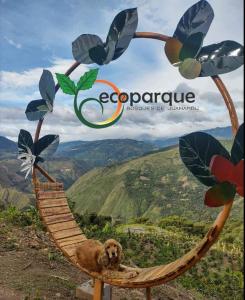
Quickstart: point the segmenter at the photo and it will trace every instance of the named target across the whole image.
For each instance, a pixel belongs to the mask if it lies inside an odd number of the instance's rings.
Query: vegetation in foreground
[[[192,222],[184,218],[174,216],[163,218],[157,224],[151,224],[147,218],[140,218],[135,220],[132,224],[126,225],[112,226],[105,217],[100,218],[95,214],[81,218],[81,226],[84,230],[86,235],[91,238],[95,238],[103,241],[109,238],[114,238],[120,241],[124,249],[125,257],[125,263],[142,267],[148,267],[161,264],[166,264],[178,258],[187,252],[201,239],[208,229],[208,225],[200,222]],[[193,290],[207,299],[217,299],[238,300],[243,299],[243,226],[241,221],[228,221],[228,223],[220,239],[203,260],[184,275],[178,278],[177,282],[186,289]]]
[[[80,215],[76,214],[77,222],[80,224],[88,238],[94,238],[103,241],[109,238],[114,238],[120,241],[124,249],[125,257],[125,263],[132,266],[136,265],[142,267],[146,267],[161,264],[165,264],[176,259],[192,248],[201,238],[207,230],[207,224],[200,222],[191,222],[185,218],[181,218],[177,216],[165,217],[155,224],[146,218],[138,218],[133,220],[128,224],[115,224],[115,220],[110,217],[104,216],[99,216],[94,213],[92,214]],[[182,276],[173,282],[184,290],[190,290],[195,299],[231,299],[238,300],[243,299],[243,246],[242,233],[243,227],[242,222],[238,221],[230,220],[227,225],[220,239],[200,263]],[[35,208],[31,207],[25,211],[20,211],[11,205],[10,208],[0,211],[0,222],[4,222],[22,228],[33,226],[38,231],[42,232],[43,228]],[[59,254],[51,251],[48,255],[50,260],[62,259]],[[159,289],[152,291],[159,294]],[[8,247],[15,247],[14,242],[13,244]]]
[[[26,300],[75,300],[75,287],[88,280],[87,276],[69,263],[57,249],[43,229],[36,209],[32,207],[23,212],[13,207],[8,208],[0,211],[0,255],[1,259],[0,270],[0,298],[17,300],[21,299]],[[153,292],[157,297],[158,300],[164,299],[175,300],[176,298],[184,300],[203,299],[201,296],[196,297],[196,293],[185,290],[182,286],[173,282],[170,284],[154,288]],[[112,293],[112,300],[140,300],[144,299],[144,290],[122,289],[115,287]],[[108,221],[110,218],[106,217],[101,219]],[[90,223],[89,226],[94,226]]]

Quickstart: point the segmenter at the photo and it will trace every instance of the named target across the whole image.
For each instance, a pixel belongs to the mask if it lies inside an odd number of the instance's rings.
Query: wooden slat
[[[56,191],[63,190],[63,183],[55,182],[37,182],[35,186],[35,187],[37,190],[41,190],[45,191],[48,190],[52,190]]]
[[[76,243],[81,242],[87,239],[85,235],[81,234],[79,234],[79,235],[71,237],[68,237],[61,240],[59,242],[60,247],[63,248],[64,246],[71,245]]]
[[[80,228],[78,227],[70,229],[67,230],[64,230],[53,233],[52,234],[53,238],[56,240],[62,239],[67,237],[76,236],[74,235],[82,234],[82,232]],[[56,242],[59,243],[59,241]]]
[[[68,258],[74,263],[76,263],[75,249],[87,239],[78,226],[68,206],[66,197],[64,191],[42,191],[40,190],[37,192],[38,196],[38,204],[43,220],[57,245]],[[137,277],[119,283],[119,285],[127,287],[148,287],[153,285],[157,282],[167,282],[178,276],[180,274],[191,267],[196,260],[199,260],[199,256],[202,256],[209,244],[215,234],[215,229],[211,228],[205,238],[200,242],[198,246],[179,259],[169,264],[151,268],[143,269]],[[117,280],[112,278],[111,281],[117,284]],[[48,188],[48,186],[43,186],[43,188]],[[49,189],[53,189],[51,185]]]
[[[39,203],[39,207],[41,208],[50,207],[63,206],[67,205],[67,201],[66,198],[62,198],[60,199],[50,199],[40,200]]]
[[[73,228],[78,227],[77,223],[74,221],[70,221],[68,222],[64,222],[51,225],[48,226],[50,232],[55,232],[67,229],[69,229]]]
[[[68,206],[64,206],[62,207],[58,207],[48,208],[44,208],[40,209],[40,212],[42,216],[49,216],[62,214],[66,213],[70,213],[71,212],[69,207]]]
[[[44,217],[44,221],[46,225],[49,225],[57,223],[70,221],[74,220],[73,214],[71,213],[67,213],[69,214],[64,214],[49,216]]]
[[[70,261],[76,265],[77,263],[77,257],[78,256],[74,255],[69,257]]]
[[[37,192],[37,195],[38,199],[48,199],[61,198],[65,198],[66,196],[64,192],[65,191],[50,191],[48,192],[41,191]]]
[[[62,251],[64,251],[68,256],[72,256],[75,255],[75,250],[76,250],[78,246],[82,245],[82,244],[84,241],[80,242],[75,244],[62,247]]]

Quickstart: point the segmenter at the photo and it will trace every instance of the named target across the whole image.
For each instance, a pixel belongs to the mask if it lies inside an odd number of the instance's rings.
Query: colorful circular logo
[[[108,127],[116,123],[121,117],[124,109],[123,106],[122,101],[117,100],[117,106],[116,110],[111,117],[107,119],[104,121],[93,123],[85,118],[82,112],[83,107],[86,103],[91,102],[97,102],[101,107],[102,113],[103,115],[104,109],[103,105],[101,101],[95,98],[88,98],[84,99],[79,106],[77,102],[77,97],[75,97],[74,102],[74,109],[77,116],[80,121],[87,126],[93,128],[99,129]],[[104,84],[110,87],[118,96],[119,98],[120,93],[121,93],[117,86],[108,80],[98,79],[94,81],[96,82],[94,83],[99,83]]]

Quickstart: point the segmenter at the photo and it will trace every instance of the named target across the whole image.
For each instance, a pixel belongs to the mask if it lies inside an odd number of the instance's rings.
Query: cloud
[[[24,88],[28,87],[37,86],[41,75],[44,68],[38,67],[40,68],[36,68],[30,69],[22,72],[0,71],[0,79],[1,89],[10,88],[14,87],[15,88]],[[68,59],[57,58],[53,58],[55,59],[51,63],[51,67],[47,67],[48,70],[54,74],[57,73],[65,73],[68,69],[75,61]],[[72,79],[78,79],[81,74],[88,70],[87,66],[82,65],[79,67],[79,71],[75,71],[72,75]]]
[[[14,22],[18,21],[19,27],[4,23],[7,36],[24,45],[19,51],[26,54],[27,67],[20,59],[18,67],[14,65],[0,72],[1,79],[0,84],[0,133],[16,139],[20,128],[26,128],[34,134],[36,123],[27,121],[24,112],[27,104],[31,99],[39,99],[38,84],[43,68],[49,69],[53,74],[57,72],[64,73],[72,63],[70,45],[72,40],[82,33],[93,33],[105,38],[112,20],[119,11],[131,7],[138,7],[139,20],[138,31],[153,31],[165,34],[172,35],[181,16],[197,0],[174,0],[170,2],[165,0],[148,1],[144,0],[132,0],[103,2],[99,7],[92,1],[91,6],[85,1],[75,1],[61,0],[61,4],[54,14],[49,7],[52,0],[40,2],[29,2],[25,9],[20,5],[10,12],[10,20]],[[196,96],[196,104],[200,110],[191,113],[187,111],[161,111],[153,110],[131,111],[125,110],[120,121],[111,127],[100,130],[92,129],[82,125],[76,117],[72,106],[73,98],[58,91],[55,101],[54,113],[47,116],[41,134],[55,133],[60,134],[62,141],[73,140],[89,140],[120,137],[121,138],[140,138],[146,136],[157,138],[176,136],[187,133],[191,131],[229,125],[229,115],[215,84],[210,78],[200,78],[190,81],[182,78],[177,69],[171,66],[164,53],[164,42],[150,40],[136,39],[130,43],[128,50],[117,60],[100,68],[99,78],[108,79],[117,85],[122,91],[131,92],[169,92],[186,93],[192,91]],[[230,39],[242,41],[242,0],[227,0],[226,2],[219,0],[209,0],[215,11],[215,18],[205,39],[204,45]],[[242,68],[231,73],[221,76],[237,108],[239,119],[243,120],[243,81]],[[112,115],[116,106],[105,105],[105,113],[102,117],[100,107],[90,104],[85,106],[84,113],[87,118],[92,121],[99,121]],[[89,66],[81,66],[72,74],[71,79],[77,80],[87,70]],[[85,97],[97,95],[97,89],[79,94],[81,100]],[[33,12],[31,18],[24,18],[27,12]],[[8,59],[8,51],[4,53],[4,58]],[[154,106],[167,107],[163,103]],[[31,65],[35,57],[35,66]],[[81,10],[84,16],[81,19]],[[224,19],[226,26],[224,31]],[[42,15],[46,16],[44,21]],[[66,14],[64,19],[64,9]]]
[[[11,39],[10,39],[5,36],[4,39],[12,46],[13,46],[18,49],[22,48],[22,45],[19,43],[17,43]]]
[[[21,72],[7,71],[0,71],[0,104],[9,103],[18,103],[23,105],[23,111],[30,100],[40,99],[40,95],[38,85],[43,69],[47,69],[52,72],[52,73],[56,82],[55,73],[65,73],[68,69],[74,62],[73,60],[60,58],[55,58],[50,62],[50,66],[47,66],[29,69],[25,71]],[[72,73],[71,78],[74,80],[78,80],[82,74],[89,69],[86,65],[81,65]],[[56,98],[63,100],[69,98],[63,94],[59,93]]]
[[[221,97],[220,93],[214,92],[205,92],[201,94],[200,95],[200,99],[205,101],[209,103],[214,106],[222,106],[223,102],[222,95]]]

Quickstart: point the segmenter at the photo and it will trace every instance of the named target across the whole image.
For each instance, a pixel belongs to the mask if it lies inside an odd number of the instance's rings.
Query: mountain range
[[[119,211],[123,211],[123,217],[127,218],[131,216],[127,211],[132,210],[132,216],[137,216],[141,214],[146,215],[160,215],[176,211],[176,208],[170,209],[171,203],[167,203],[164,211],[162,208],[161,198],[156,198],[162,186],[156,177],[159,172],[159,177],[163,177],[167,169],[170,168],[169,162],[172,161],[175,165],[174,158],[168,159],[165,156],[174,152],[177,160],[178,154],[177,147],[168,145],[175,145],[179,142],[177,137],[172,139],[152,141],[138,141],[130,139],[122,139],[90,141],[76,141],[61,143],[55,156],[50,160],[48,160],[42,165],[56,180],[64,183],[65,189],[69,189],[68,193],[70,198],[77,203],[77,210],[82,212],[81,207],[89,211],[94,211],[108,214],[113,206],[113,216],[119,214]],[[27,198],[32,199],[31,195],[33,191],[31,180],[25,180],[23,173],[20,172],[20,166],[21,162],[16,159],[17,153],[17,144],[14,142],[4,137],[0,137],[0,196],[5,199],[6,203],[12,202],[16,204],[18,197],[23,200],[19,201],[21,207],[28,203]],[[149,207],[144,202],[142,212],[132,209],[132,201],[145,201],[137,199],[137,195],[142,194],[141,189],[137,191],[133,185],[131,191],[125,190],[125,186],[130,189],[130,183],[124,181],[129,179],[135,180],[135,184],[146,188],[146,193],[150,193],[148,199],[152,199],[153,206]],[[209,132],[218,137],[225,139],[231,138],[231,127],[210,129]],[[150,166],[146,177],[136,162],[147,162],[146,166]],[[172,170],[178,178],[183,175],[177,170]],[[174,191],[168,188],[169,192],[172,197],[177,197]],[[121,171],[121,169],[130,169],[129,173]],[[85,191],[81,188],[84,187],[84,181],[87,182]],[[117,176],[118,172],[123,174],[121,178]],[[176,187],[181,190],[178,181]],[[171,186],[176,184],[171,179]],[[101,192],[93,193],[98,188]],[[102,187],[107,188],[102,193]],[[104,194],[107,190],[110,195]],[[119,193],[114,193],[115,189]],[[191,189],[189,193],[194,193]],[[101,207],[100,211],[97,207]]]
[[[57,157],[72,157],[78,159],[93,161],[92,157],[96,156],[95,161],[101,165],[118,161],[122,161],[130,158],[139,156],[151,151],[178,144],[179,137],[175,137],[171,138],[153,139],[148,138],[144,138],[140,141],[131,139],[112,139],[89,141],[73,141],[61,143],[55,155]],[[17,143],[5,137],[0,136],[0,158],[9,158],[17,155]],[[232,138],[232,131],[230,126],[226,127],[219,127],[202,131],[210,134],[219,139],[226,140]],[[127,146],[125,150],[125,145]]]

